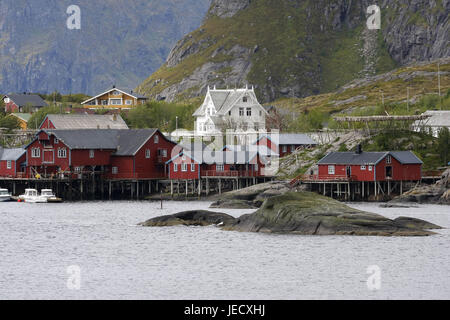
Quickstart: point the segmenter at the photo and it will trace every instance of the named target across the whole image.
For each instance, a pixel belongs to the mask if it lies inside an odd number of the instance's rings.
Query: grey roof
[[[46,117],[52,122],[56,129],[128,129],[127,125],[120,115],[101,115],[79,114],[51,114]]]
[[[227,145],[223,148],[227,148],[232,151],[248,151],[257,152],[261,155],[266,156],[272,156],[279,155],[279,154],[271,149],[264,145],[257,145],[253,144],[251,145]]]
[[[332,152],[328,154],[317,163],[320,164],[337,164],[360,165],[375,165],[385,157],[389,154],[396,158],[400,163],[405,164],[422,164],[422,161],[418,158],[410,151],[396,151],[392,152],[363,152],[359,154],[352,152]]]
[[[312,139],[312,138],[305,134],[297,133],[293,133],[291,134],[279,134],[279,145],[317,145],[318,143]]]
[[[64,130],[49,130],[45,129],[44,131],[55,136],[71,149],[93,149],[116,150],[115,155],[124,156],[134,155],[142,146],[145,142],[153,136],[157,129],[144,129],[128,130],[112,129],[108,130],[88,129]]]
[[[179,144],[182,148],[183,150],[190,151],[197,151],[212,150],[210,147],[203,143],[199,141],[195,141],[193,142],[183,142]]]
[[[49,105],[38,95],[36,94],[16,94],[12,94],[4,95],[9,98],[17,105],[21,107],[28,106],[26,105],[30,105],[33,107],[45,107]]]
[[[0,148],[0,160],[2,161],[6,161],[10,160],[15,161],[19,159],[20,157],[26,153],[25,149],[21,148],[17,148],[9,149]]]
[[[238,164],[246,164],[256,162],[256,160],[254,160],[258,153],[250,151],[231,151],[227,152],[219,151],[184,151],[167,162],[168,163],[172,161],[183,154],[199,163],[204,164],[231,164],[229,165]]]

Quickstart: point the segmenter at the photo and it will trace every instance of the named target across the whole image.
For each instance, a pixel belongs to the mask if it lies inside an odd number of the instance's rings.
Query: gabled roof
[[[89,129],[61,130],[47,129],[43,129],[38,132],[36,136],[38,136],[40,132],[45,132],[49,135],[53,135],[71,149],[84,150],[90,149],[115,150],[114,156],[131,156],[136,154],[142,147],[159,129],[143,129],[129,130],[111,129],[107,130]]]
[[[48,118],[56,128],[61,130],[66,129],[128,129],[127,125],[120,115],[102,115],[80,114],[49,114],[46,118]],[[44,118],[43,124],[45,122]]]
[[[0,147],[0,161],[7,161],[9,160],[16,161],[22,156],[26,153],[25,149],[21,148],[5,149]]]
[[[25,122],[28,122],[32,115],[31,113],[12,113],[9,115],[14,116]]]
[[[396,151],[392,152],[363,152],[359,154],[354,152],[332,152],[328,154],[317,163],[320,165],[334,164],[349,165],[375,165],[383,159],[389,154],[403,164],[422,164],[423,162],[416,156],[410,151]]]
[[[36,94],[18,94],[12,93],[14,94],[8,94],[4,96],[7,97],[11,99],[17,106],[22,107],[29,105],[33,107],[45,107],[49,105],[38,95]]]
[[[95,99],[112,91],[118,91],[123,93],[124,94],[128,95],[137,99],[148,99],[147,97],[136,92],[130,89],[120,88],[112,87],[114,88],[109,89],[104,92],[93,97],[82,102],[81,104],[86,104],[86,103]]]

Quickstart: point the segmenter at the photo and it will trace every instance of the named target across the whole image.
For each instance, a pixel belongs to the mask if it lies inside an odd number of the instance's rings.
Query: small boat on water
[[[29,203],[47,203],[47,198],[45,197],[41,197],[36,189],[25,189],[25,193],[24,194],[19,196],[18,201],[21,201]]]
[[[52,203],[57,203],[62,202],[62,199],[57,197],[56,196],[53,192],[52,189],[42,189],[41,192],[40,196],[47,199],[47,202]]]
[[[7,189],[0,189],[0,202],[4,202],[12,200],[11,199],[11,195],[8,191]]]

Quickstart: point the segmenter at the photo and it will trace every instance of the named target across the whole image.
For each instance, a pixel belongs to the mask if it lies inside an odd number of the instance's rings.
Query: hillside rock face
[[[56,0],[0,0],[0,93],[21,92],[25,91],[48,93],[57,90],[64,93],[76,93],[95,94],[114,85],[132,89],[162,64],[176,41],[181,37],[199,26],[210,4],[210,0],[170,0],[166,1],[132,0],[118,0],[98,1],[80,0],[72,2]],[[69,16],[66,12],[70,4],[79,5],[81,12],[81,30],[71,30],[67,29],[67,20]]]
[[[333,90],[354,79],[389,71],[398,66],[420,61],[428,61],[450,56],[449,36],[450,32],[450,0],[386,0],[381,2],[381,30],[368,30],[366,26],[368,17],[367,8],[374,3],[370,0],[353,1],[343,0],[322,1],[312,0],[262,0],[258,1],[242,0],[214,0],[202,26],[178,42],[161,68],[139,86],[138,90],[158,99],[173,100],[204,95],[208,85],[236,87],[248,84],[255,85],[261,101],[266,102],[282,97],[303,97]]]

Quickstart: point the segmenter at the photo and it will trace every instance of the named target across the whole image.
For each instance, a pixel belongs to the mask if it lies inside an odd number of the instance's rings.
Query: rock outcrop
[[[443,174],[441,179],[432,185],[421,185],[393,199],[390,203],[406,203],[410,202],[415,203],[443,204],[450,204],[450,169],[447,169]]]
[[[439,229],[440,227],[431,223],[417,219],[403,217],[392,220],[379,215],[354,209],[332,199],[308,192],[289,192],[281,195],[277,195],[266,199],[261,207],[255,213],[242,216],[236,219],[224,214],[205,211],[194,211],[179,213],[174,215],[154,218],[140,225],[147,226],[199,225],[218,225],[225,230],[233,231],[308,235],[332,235],[387,236],[426,236],[434,234],[430,229]]]

